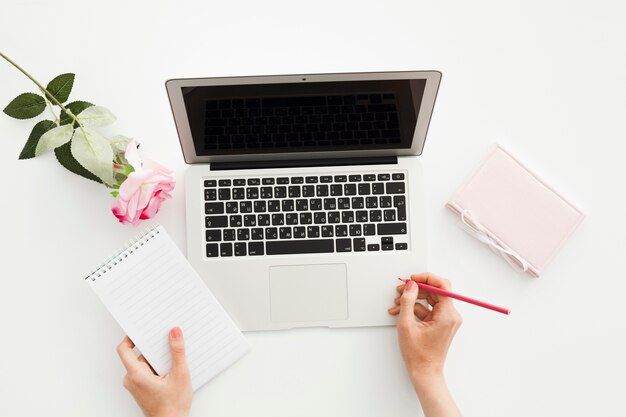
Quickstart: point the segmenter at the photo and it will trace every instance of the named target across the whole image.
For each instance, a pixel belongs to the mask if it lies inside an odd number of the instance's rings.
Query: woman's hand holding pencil
[[[463,319],[454,307],[451,299],[419,288],[418,282],[447,291],[451,289],[449,281],[428,273],[416,275],[412,275],[410,279],[396,288],[400,295],[395,300],[395,305],[388,310],[390,314],[399,316],[397,326],[400,349],[412,382],[427,417],[454,416],[461,416],[448,390],[443,375],[443,368],[450,344]],[[427,300],[430,309],[416,302],[417,299]]]

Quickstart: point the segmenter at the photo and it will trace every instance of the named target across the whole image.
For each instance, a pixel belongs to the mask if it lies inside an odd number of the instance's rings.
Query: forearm
[[[410,376],[424,413],[425,417],[461,417],[461,414],[452,397],[448,389],[442,373],[437,373],[430,375],[418,374]]]

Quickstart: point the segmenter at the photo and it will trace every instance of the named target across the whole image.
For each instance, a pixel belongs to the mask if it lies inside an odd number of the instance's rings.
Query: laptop
[[[345,327],[391,325],[395,322],[386,312],[396,294],[397,278],[426,270],[426,233],[424,221],[423,181],[420,160],[441,77],[438,71],[414,71],[177,79],[167,80],[166,86],[185,161],[190,165],[185,176],[187,248],[188,259],[242,331],[286,329],[301,327]]]

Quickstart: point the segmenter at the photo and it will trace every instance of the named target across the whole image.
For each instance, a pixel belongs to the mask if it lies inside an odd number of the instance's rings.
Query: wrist
[[[421,396],[431,391],[438,391],[442,386],[445,387],[445,380],[442,369],[428,368],[422,368],[420,369],[416,369],[410,372],[410,378],[418,396]]]

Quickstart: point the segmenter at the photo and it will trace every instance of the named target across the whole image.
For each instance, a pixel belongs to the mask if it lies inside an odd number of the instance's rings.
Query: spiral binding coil
[[[159,224],[154,225],[132,239],[112,256],[107,259],[86,276],[85,279],[91,278],[92,282],[105,275],[110,270],[123,260],[150,240],[161,232],[158,230]]]

